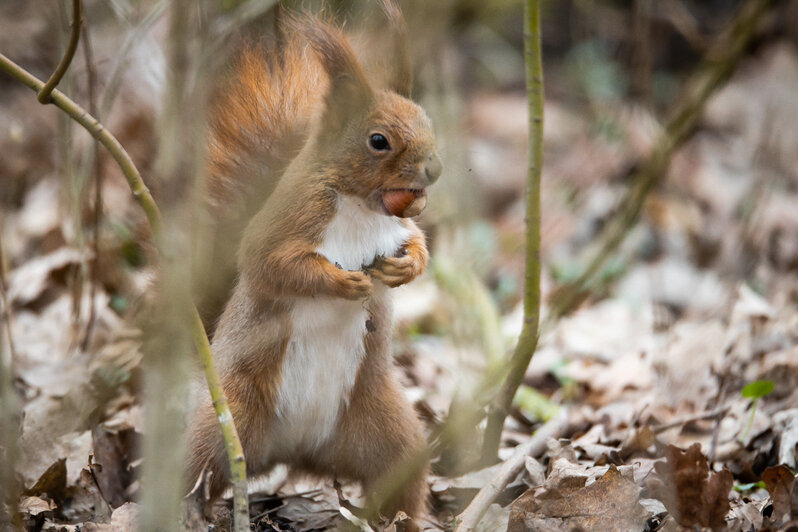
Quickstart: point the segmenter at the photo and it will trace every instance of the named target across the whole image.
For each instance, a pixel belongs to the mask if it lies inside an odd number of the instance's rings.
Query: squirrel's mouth
[[[422,188],[393,188],[381,190],[381,196],[382,204],[385,210],[391,215],[401,217],[411,217],[420,214],[424,209],[426,205],[426,190]]]

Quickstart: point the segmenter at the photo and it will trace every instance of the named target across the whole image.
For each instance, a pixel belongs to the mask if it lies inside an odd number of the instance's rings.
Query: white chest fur
[[[326,442],[335,428],[341,408],[347,406],[360,364],[365,354],[363,339],[366,332],[367,313],[364,301],[350,301],[338,298],[316,297],[296,299],[292,313],[293,333],[286,350],[282,370],[273,445],[286,452],[312,452]],[[324,233],[323,240],[317,251],[331,262],[336,263],[346,270],[358,270],[370,264],[380,255],[393,256],[410,235],[398,218],[383,215],[366,208],[357,199],[341,196],[336,214]],[[375,291],[385,290],[384,286],[375,284]]]

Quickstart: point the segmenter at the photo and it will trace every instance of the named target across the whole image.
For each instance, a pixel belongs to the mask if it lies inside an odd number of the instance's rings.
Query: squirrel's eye
[[[370,135],[369,144],[372,149],[379,151],[386,151],[390,149],[390,146],[387,139],[384,135],[377,133]]]

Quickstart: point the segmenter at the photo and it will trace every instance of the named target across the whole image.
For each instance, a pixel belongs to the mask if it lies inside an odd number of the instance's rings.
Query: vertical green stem
[[[0,243],[0,304],[3,310],[2,315],[7,335],[7,343],[3,342],[2,333],[0,331],[0,530],[22,530],[21,524],[16,516],[17,504],[19,489],[14,467],[18,453],[18,444],[17,437],[19,432],[20,408],[18,397],[13,384],[14,376],[13,363],[15,356],[11,327],[11,314],[7,294],[5,276],[5,262]]]
[[[540,213],[541,209],[540,186],[543,157],[543,133],[544,101],[540,23],[540,0],[524,0],[524,44],[529,122],[528,151],[529,163],[527,179],[526,204],[526,257],[525,266],[524,315],[522,331],[511,359],[509,373],[489,410],[482,456],[484,461],[494,461],[497,456],[502,429],[516,392],[521,383],[537,346],[540,315]]]

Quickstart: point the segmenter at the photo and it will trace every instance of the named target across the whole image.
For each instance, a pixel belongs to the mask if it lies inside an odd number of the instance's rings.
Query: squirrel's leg
[[[209,399],[205,398],[191,417],[191,425],[189,429],[186,479],[188,483],[187,488],[192,489],[199,476],[204,473],[209,483],[210,504],[220,496],[229,482],[230,477],[229,469],[220,431],[213,408]]]
[[[395,479],[401,482],[402,486],[388,486],[396,495],[383,502],[380,510],[383,515],[392,517],[398,509],[413,517],[421,516],[426,508],[428,489],[426,481],[429,464],[423,455],[426,445],[422,424],[411,405],[407,400],[393,372],[393,365],[389,350],[391,335],[391,311],[387,301],[379,297],[370,301],[369,310],[374,327],[364,338],[366,356],[360,368],[346,410],[342,413],[331,450],[335,473],[361,482],[370,500],[381,498],[374,490],[386,488],[384,483]],[[407,477],[407,471],[416,471]]]
[[[372,277],[391,287],[399,286],[410,282],[422,273],[426,268],[429,256],[426,246],[425,237],[423,233],[412,220],[404,219],[403,222],[406,227],[411,230],[411,235],[400,251],[399,255],[394,257],[380,257],[368,270]]]
[[[209,397],[206,392],[201,402],[192,416],[188,439],[187,471],[188,489],[192,488],[198,477],[204,471],[210,473],[209,484],[210,503],[216,500],[230,484],[230,467],[219,424]],[[268,444],[265,427],[272,408],[253,380],[244,376],[237,378],[233,375],[226,375],[222,383],[239,436],[247,463],[248,473],[257,473],[268,469],[268,453],[264,446]]]
[[[400,509],[412,517],[420,517],[426,511],[428,490],[427,483],[428,464],[422,453],[426,445],[421,423],[395,381],[386,373],[382,378],[369,379],[367,389],[356,389],[346,413],[342,417],[335,443],[334,460],[337,465],[337,473],[362,482],[369,504],[383,497],[374,490],[389,491],[395,495],[382,502],[379,512],[390,519]],[[394,479],[402,485],[393,486],[389,483]],[[405,476],[411,468],[415,469],[415,473]]]

